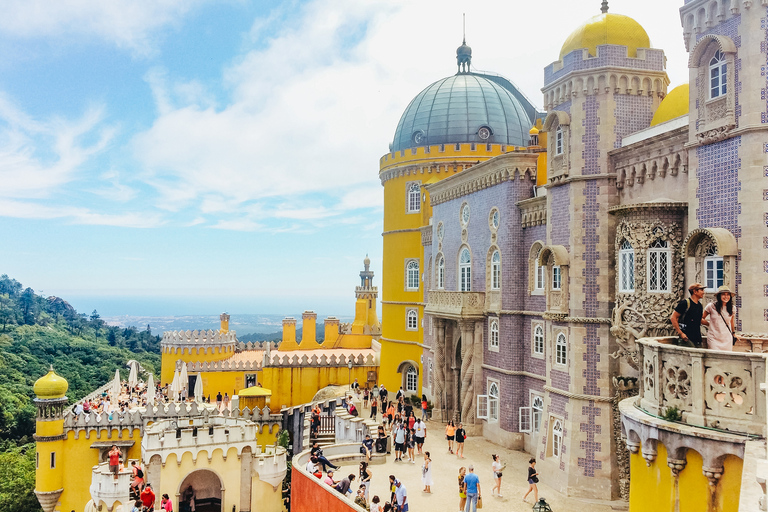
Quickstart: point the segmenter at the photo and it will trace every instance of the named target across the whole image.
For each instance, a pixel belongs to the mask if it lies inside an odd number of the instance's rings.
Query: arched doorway
[[[178,495],[178,508],[179,512],[222,512],[222,505],[224,488],[223,483],[217,474],[211,470],[201,469],[192,472],[187,475],[182,482],[179,488]],[[194,501],[194,508],[192,505]]]

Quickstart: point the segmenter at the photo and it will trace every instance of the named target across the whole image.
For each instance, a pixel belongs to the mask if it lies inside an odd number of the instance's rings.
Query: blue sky
[[[62,296],[82,311],[99,310],[102,314],[164,315],[234,313],[294,314],[304,309],[339,315],[353,314],[353,292],[366,252],[379,278],[381,265],[382,190],[378,177],[378,158],[386,153],[398,120],[411,98],[433,81],[455,73],[455,48],[461,43],[461,13],[467,13],[467,42],[474,48],[473,67],[506,75],[538,106],[544,66],[556,59],[562,42],[577,24],[599,12],[600,1],[551,0],[543,10],[539,4],[520,1],[489,2],[372,0],[275,1],[136,0],[132,2],[6,0],[0,24],[0,271],[45,294]],[[677,2],[613,0],[610,11],[633,16],[649,33],[653,46],[665,49],[672,86],[688,80]]]

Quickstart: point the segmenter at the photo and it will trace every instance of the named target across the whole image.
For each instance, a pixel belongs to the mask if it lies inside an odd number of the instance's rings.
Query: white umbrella
[[[177,401],[181,389],[180,382],[179,383],[180,378],[179,371],[175,370],[173,379],[171,383],[170,389],[171,397],[173,401]]]
[[[183,362],[181,370],[179,384],[180,382],[180,388],[187,388],[188,386],[188,376],[187,367]]]
[[[150,374],[148,379],[146,391],[147,395],[147,404],[150,406],[154,406],[155,402],[155,396],[156,392],[155,387],[153,376],[154,375]]]
[[[132,361],[129,363],[130,369],[128,380],[129,387],[133,388],[138,382],[138,364],[136,361]]]
[[[120,395],[121,387],[119,369],[117,369],[115,375],[111,388],[112,398],[116,399]]]
[[[203,398],[203,391],[202,378],[201,374],[198,374],[196,380],[194,389],[194,393],[195,401],[202,404]]]

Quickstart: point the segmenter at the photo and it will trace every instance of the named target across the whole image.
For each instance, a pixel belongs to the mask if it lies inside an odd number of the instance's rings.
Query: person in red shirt
[[[154,512],[154,505],[156,497],[151,487],[151,484],[147,483],[145,487],[140,496],[141,501],[147,512]]]
[[[108,454],[109,458],[109,466],[110,472],[112,472],[114,476],[114,480],[118,479],[119,466],[120,462],[120,450],[115,446],[117,445],[112,445],[111,449]]]

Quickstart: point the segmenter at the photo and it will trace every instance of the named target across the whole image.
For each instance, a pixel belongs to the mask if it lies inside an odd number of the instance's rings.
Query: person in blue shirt
[[[466,499],[465,512],[476,512],[478,499],[481,497],[481,488],[478,476],[474,472],[474,466],[470,465],[468,468],[468,472],[464,478],[464,487],[467,498]]]

